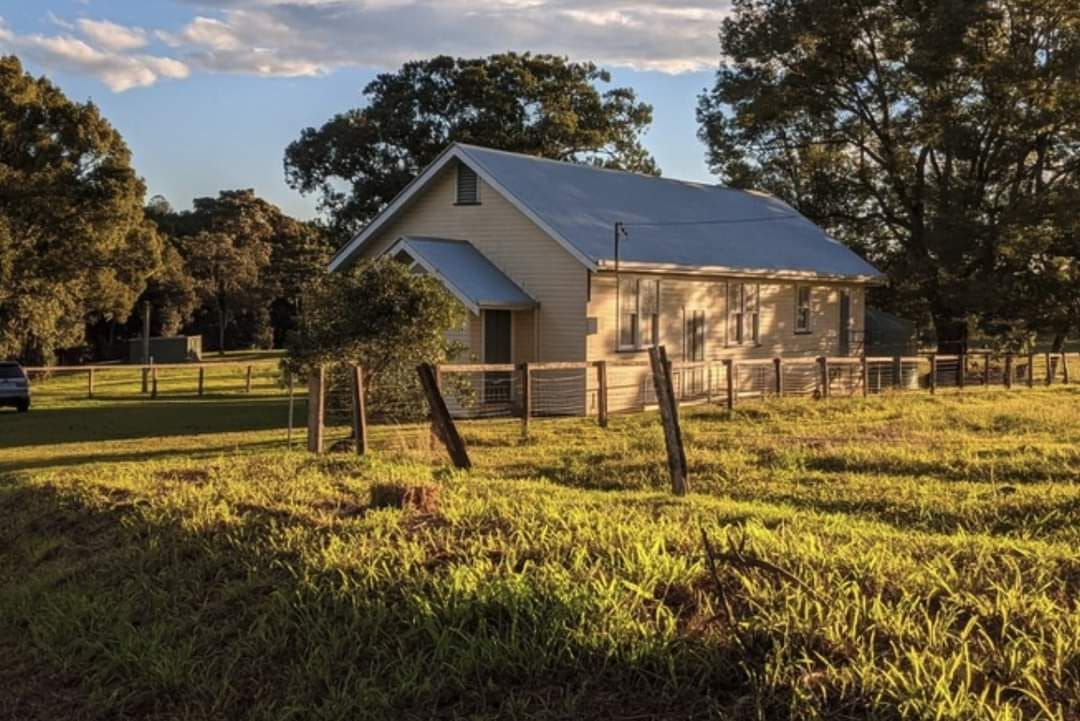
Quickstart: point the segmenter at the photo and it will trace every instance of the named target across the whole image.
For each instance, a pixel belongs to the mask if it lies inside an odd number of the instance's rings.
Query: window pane
[[[623,313],[620,318],[620,326],[619,345],[622,347],[631,347],[637,345],[636,340],[637,313]]]
[[[756,343],[759,341],[760,326],[759,317],[759,313],[755,313],[751,314],[751,324],[750,335],[753,342]]]
[[[755,313],[758,309],[759,286],[755,284],[747,284],[745,287],[745,312],[750,313]]]
[[[728,311],[730,315],[742,311],[742,283],[730,283],[728,289]]]
[[[642,280],[640,283],[640,311],[642,315],[649,315],[658,313],[659,280]]]
[[[619,347],[625,347],[636,345],[637,305],[637,289],[638,283],[636,278],[623,278],[619,279],[618,296],[619,318]]]

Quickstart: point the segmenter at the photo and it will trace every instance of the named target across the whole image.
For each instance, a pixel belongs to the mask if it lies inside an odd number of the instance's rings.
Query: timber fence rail
[[[284,382],[278,361],[231,361],[172,363],[41,366],[23,367],[31,382],[44,380],[83,379],[81,384],[51,384],[45,388],[46,394],[88,398],[125,396],[140,394],[155,398],[160,394],[202,396],[207,394],[260,392],[270,388],[280,388]]]

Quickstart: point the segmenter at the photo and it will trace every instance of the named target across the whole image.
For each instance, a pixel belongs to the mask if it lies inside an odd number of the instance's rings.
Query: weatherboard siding
[[[516,361],[584,361],[586,351],[585,332],[587,271],[584,266],[489,185],[480,180],[480,205],[455,206],[456,166],[452,162],[433,179],[429,187],[418,194],[398,218],[371,239],[363,253],[363,257],[377,257],[403,235],[442,237],[469,241],[497,267],[539,302],[539,346],[536,350],[533,311],[514,313],[514,356]],[[478,327],[470,335],[472,353],[482,359],[478,316],[471,316],[471,324]]]

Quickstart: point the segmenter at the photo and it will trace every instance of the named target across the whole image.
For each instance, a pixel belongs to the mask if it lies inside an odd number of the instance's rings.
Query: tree
[[[194,237],[185,239],[187,262],[198,292],[204,304],[215,316],[218,335],[217,347],[219,354],[224,354],[226,347],[226,329],[239,313],[257,313],[265,309],[265,290],[260,283],[261,274],[270,260],[269,245],[221,231],[210,232],[204,231]]]
[[[460,325],[464,318],[463,309],[432,276],[410,273],[404,264],[388,259],[359,262],[347,271],[331,274],[309,292],[299,329],[290,335],[288,368],[296,374],[321,366],[336,370],[353,363],[363,366],[368,404],[374,413],[419,407],[421,400],[415,368],[420,362],[439,363],[451,359],[464,349],[447,340],[447,331]]]
[[[345,235],[367,222],[450,143],[460,141],[551,158],[595,163],[609,167],[656,173],[658,167],[639,141],[651,122],[652,107],[638,101],[631,88],[614,88],[601,94],[594,85],[610,82],[610,74],[590,63],[573,63],[556,56],[506,53],[479,59],[456,59],[444,56],[407,63],[397,72],[380,75],[364,89],[367,105],[335,116],[320,129],[308,128],[286,149],[285,166],[288,184],[305,194],[316,193],[335,233]]]
[[[962,346],[967,325],[975,321],[988,329],[1019,315],[1033,329],[1046,327],[1045,306],[1030,295],[1003,293],[1004,289],[1020,290],[1024,284],[1011,282],[1018,272],[1040,287],[1051,267],[1016,269],[1016,254],[1029,230],[1043,224],[1048,198],[1075,181],[1080,170],[1080,7],[1072,0],[974,0],[970,2],[905,2],[890,0],[735,0],[733,13],[724,23],[720,39],[728,62],[719,70],[714,89],[700,98],[698,114],[712,167],[731,184],[761,186],[783,197],[841,239],[864,251],[890,273],[889,299],[897,310],[930,319],[944,348]]]
[[[141,205],[145,187],[132,168],[130,153],[120,136],[90,103],[73,103],[46,79],[30,77],[15,57],[1,57],[0,62],[0,280],[0,356],[14,356],[33,363],[52,363],[56,349],[78,345],[84,341],[87,324],[115,318],[125,321],[146,280],[160,265],[161,242],[152,224],[145,222]]]

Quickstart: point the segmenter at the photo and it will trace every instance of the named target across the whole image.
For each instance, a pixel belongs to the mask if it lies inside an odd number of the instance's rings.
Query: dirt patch
[[[440,489],[436,486],[428,485],[374,484],[371,489],[371,507],[376,508],[396,508],[413,510],[419,513],[427,515],[436,513],[439,508]]]

